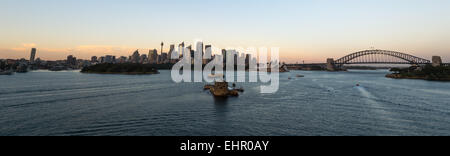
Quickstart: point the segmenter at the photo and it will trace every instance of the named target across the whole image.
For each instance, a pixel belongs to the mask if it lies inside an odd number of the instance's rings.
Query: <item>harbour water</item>
[[[240,97],[225,99],[214,99],[209,92],[203,90],[204,83],[173,83],[170,77],[170,71],[163,71],[157,75],[115,75],[83,74],[76,71],[60,72],[38,71],[8,76],[0,76],[0,135],[105,135],[184,136],[199,135],[203,136],[242,135],[248,136],[261,135],[276,136],[295,135],[450,135],[450,83],[418,80],[398,80],[385,78],[387,70],[362,71],[355,70],[346,72],[292,71],[288,73],[281,73],[280,88],[276,94],[261,94],[258,83],[237,84],[247,89]],[[306,75],[302,78],[296,78],[297,74]]]

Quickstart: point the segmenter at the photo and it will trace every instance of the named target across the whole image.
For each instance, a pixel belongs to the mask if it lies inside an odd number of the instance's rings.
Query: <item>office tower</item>
[[[104,63],[114,63],[115,60],[115,56],[110,55],[106,55],[104,58]]]
[[[227,50],[226,49],[222,49],[222,54],[223,62],[225,65],[227,58]]]
[[[193,57],[193,55],[191,55],[192,47],[192,45],[190,45],[186,47],[186,51],[183,51],[186,53],[182,54],[187,56],[189,53],[190,57]]]
[[[148,59],[146,54],[142,54],[140,57],[139,63],[143,64],[148,62]]]
[[[202,62],[203,55],[204,51],[203,46],[203,42],[197,42],[196,45],[196,50],[193,57],[196,59],[200,59],[198,60],[193,61],[195,62],[200,62],[198,63]]]
[[[178,46],[185,47],[185,43],[183,42]]]
[[[205,53],[208,53],[208,49],[211,53],[212,49],[212,46],[210,45],[205,45]]]
[[[192,45],[188,45],[190,46],[186,47],[189,51],[192,50]]]
[[[212,57],[212,46],[210,45],[206,45],[205,48],[205,52],[203,56],[203,60],[202,62],[203,64],[207,64],[211,61]]]
[[[161,57],[161,55],[157,55],[156,60],[156,64],[162,64]]]
[[[234,50],[234,54],[233,52],[234,58],[234,64],[237,65],[239,56],[239,52],[238,52]]]
[[[185,53],[184,55],[185,51],[185,48],[184,50],[185,46],[184,42],[181,42],[183,43],[179,44],[178,48],[180,49],[178,51],[181,57],[184,57]]]
[[[197,42],[196,48],[196,52],[202,55],[203,56],[204,49],[203,48],[203,42]]]
[[[32,48],[31,51],[30,58],[30,62],[33,63],[35,59],[36,52],[36,48]]]
[[[162,53],[161,55],[161,59],[163,60],[160,60],[164,63],[168,63],[169,62],[169,58],[167,53]]]
[[[172,53],[173,54],[175,49],[175,45],[173,43],[171,46],[170,44],[170,49],[168,53],[168,59],[171,64],[172,62],[176,60],[175,59],[177,59],[178,59],[178,57],[172,58]],[[172,61],[173,58],[174,60],[173,59]]]
[[[251,54],[246,54],[245,60],[245,64],[247,67],[250,63],[251,58]]]
[[[155,49],[151,50],[149,50],[148,61],[150,64],[154,64],[157,63],[157,56],[158,58],[157,50]]]
[[[175,50],[175,46],[173,43],[171,46],[170,44],[170,49],[168,53],[169,59],[171,59],[171,56],[174,50]]]

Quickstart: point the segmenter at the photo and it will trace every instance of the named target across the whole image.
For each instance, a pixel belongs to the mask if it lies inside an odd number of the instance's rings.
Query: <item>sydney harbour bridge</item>
[[[412,55],[400,52],[385,50],[366,50],[362,51],[356,52],[345,56],[336,60],[332,58],[327,59],[327,64],[292,64],[287,66],[292,68],[299,67],[304,66],[302,67],[309,66],[322,66],[322,67],[332,71],[342,69],[344,65],[359,64],[400,64],[421,65],[432,64],[436,66],[440,65],[447,66],[450,64],[442,63],[442,59],[438,56],[433,56],[431,60],[426,59]]]

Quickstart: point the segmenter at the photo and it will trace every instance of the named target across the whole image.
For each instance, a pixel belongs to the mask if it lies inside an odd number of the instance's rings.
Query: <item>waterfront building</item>
[[[139,63],[144,64],[144,63],[148,63],[148,59],[146,54],[142,54],[140,58]]]
[[[115,63],[115,56],[109,55],[107,55],[103,58],[105,58],[104,63]]]
[[[103,56],[101,56],[98,60],[99,63],[105,63],[105,57]]]
[[[136,50],[131,57],[131,63],[139,63],[140,59],[140,55],[138,50]]]
[[[79,64],[79,68],[87,67],[92,65],[93,64],[89,61],[87,60],[81,60]]]
[[[68,56],[67,57],[66,64],[69,66],[74,67],[72,66],[76,66],[77,61],[76,57],[72,56],[74,55],[70,55]]]
[[[126,56],[122,56],[118,59],[118,63],[126,63],[127,61],[127,57]]]
[[[156,63],[157,64],[162,64],[162,60],[161,62],[162,58],[161,60],[161,55],[157,55],[156,60],[155,64]]]
[[[97,56],[92,56],[91,59],[91,63],[96,63],[98,60]]]

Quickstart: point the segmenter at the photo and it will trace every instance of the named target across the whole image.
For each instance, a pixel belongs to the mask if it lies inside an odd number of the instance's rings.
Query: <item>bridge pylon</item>
[[[337,67],[336,68],[335,62],[333,58],[328,58],[327,60],[327,64],[326,65],[327,71],[336,71]]]
[[[433,56],[432,59],[432,65],[433,67],[437,67],[442,65],[442,60],[440,56]]]

